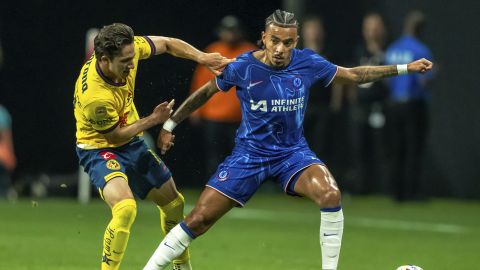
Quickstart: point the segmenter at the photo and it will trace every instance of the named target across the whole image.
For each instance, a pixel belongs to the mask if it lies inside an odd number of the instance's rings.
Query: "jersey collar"
[[[248,53],[251,58],[257,63],[258,63],[267,68],[273,71],[281,71],[286,70],[291,66],[293,61],[295,57],[297,52],[296,49],[293,49],[292,52],[290,59],[290,61],[288,65],[280,69],[278,69],[272,66],[266,64],[261,61],[254,56],[253,53],[260,50],[255,50],[251,51]]]
[[[105,75],[101,69],[99,65],[98,59],[95,64],[96,70],[97,72],[102,79],[107,83],[114,86],[122,86],[126,85],[126,80],[125,82],[117,83],[112,80],[106,76]]]

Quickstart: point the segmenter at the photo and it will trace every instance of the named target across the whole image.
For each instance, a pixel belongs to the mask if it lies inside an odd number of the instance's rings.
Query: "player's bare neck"
[[[106,77],[111,81],[115,83],[122,83],[125,81],[121,78],[116,77],[113,73],[109,71],[107,64],[103,63],[104,62],[99,62],[99,65],[100,69],[105,77]]]
[[[280,69],[284,68],[283,66],[281,67],[276,66],[268,59],[267,54],[265,50],[259,50],[254,52],[253,51],[253,56],[258,60],[266,65],[267,65],[275,69]]]
[[[258,60],[263,63],[267,65],[271,65],[270,64],[268,61],[265,50],[260,50],[253,52],[253,56]]]

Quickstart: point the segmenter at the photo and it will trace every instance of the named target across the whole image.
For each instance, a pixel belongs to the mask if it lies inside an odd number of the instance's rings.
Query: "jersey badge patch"
[[[114,153],[106,151],[102,151],[104,152],[100,152],[99,155],[102,156],[103,159],[106,160],[115,159],[116,157],[116,155]]]
[[[218,173],[217,178],[220,181],[224,181],[228,179],[229,175],[229,171],[227,170],[222,170]]]
[[[121,166],[115,159],[111,159],[107,161],[106,166],[108,169],[113,170],[118,170],[122,167]]]

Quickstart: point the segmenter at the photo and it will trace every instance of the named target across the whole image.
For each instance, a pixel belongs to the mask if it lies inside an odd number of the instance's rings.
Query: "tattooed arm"
[[[378,80],[384,78],[399,75],[399,71],[395,65],[390,65],[386,66],[362,66],[351,68],[346,68],[338,66],[338,70],[334,80],[334,82],[339,83],[357,84],[361,84]],[[407,64],[406,67],[406,72],[411,73],[424,73],[431,69],[433,65],[433,63],[423,58]]]
[[[196,91],[186,99],[169,119],[165,123],[157,139],[157,145],[161,150],[162,155],[167,151],[174,145],[173,141],[175,137],[172,133],[174,127],[181,122],[197,109],[207,102],[213,95],[219,91],[213,79],[204,85]]]

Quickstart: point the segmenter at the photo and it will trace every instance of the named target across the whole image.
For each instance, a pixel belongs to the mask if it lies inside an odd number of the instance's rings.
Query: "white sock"
[[[322,254],[322,270],[336,270],[337,268],[341,245],[342,236],[343,232],[344,222],[343,212],[341,208],[337,211],[323,211],[321,213],[320,238],[320,242]]]
[[[193,239],[181,226],[181,223],[172,228],[159,245],[154,253],[147,263],[143,270],[162,270],[171,263],[171,261],[179,256],[190,244]]]

